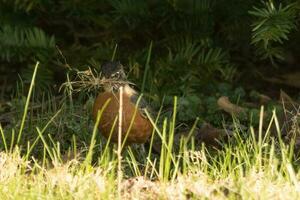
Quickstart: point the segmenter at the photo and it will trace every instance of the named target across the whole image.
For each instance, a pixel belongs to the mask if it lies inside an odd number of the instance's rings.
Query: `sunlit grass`
[[[54,133],[61,128],[61,121],[68,118],[60,118],[70,115],[66,104],[54,109],[50,100],[43,112],[49,111],[52,115],[42,123],[26,120],[29,107],[27,100],[24,109],[24,118],[20,121],[21,125],[10,128],[4,128],[0,125],[1,140],[0,167],[0,199],[114,199],[119,197],[123,199],[272,199],[297,199],[300,195],[299,173],[294,154],[293,144],[285,144],[280,137],[280,127],[275,110],[270,122],[264,122],[263,117],[263,107],[260,114],[260,122],[258,131],[251,127],[248,132],[244,132],[239,127],[237,122],[233,121],[235,126],[234,137],[217,150],[206,149],[205,145],[196,146],[193,136],[194,125],[187,137],[181,139],[177,145],[174,141],[177,107],[177,98],[174,97],[173,115],[169,118],[160,119],[160,112],[152,117],[147,113],[154,127],[154,134],[150,141],[150,147],[144,149],[140,146],[124,147],[121,163],[122,175],[121,183],[118,184],[118,159],[115,148],[101,139],[96,127],[100,120],[103,110],[99,111],[98,118],[94,126],[86,130],[84,126],[80,123],[78,131],[86,131],[90,133],[84,144],[74,135],[70,138],[71,144],[64,144]],[[160,154],[152,152],[154,137],[161,141]],[[24,137],[30,135],[33,141],[24,141]],[[268,123],[267,129],[263,130],[263,123]],[[25,123],[30,123],[30,128],[26,127]],[[38,146],[40,151],[35,151]],[[33,90],[33,82],[30,89]],[[15,132],[19,133],[17,138]],[[243,138],[242,135],[249,135]],[[275,125],[275,129],[270,128]]]

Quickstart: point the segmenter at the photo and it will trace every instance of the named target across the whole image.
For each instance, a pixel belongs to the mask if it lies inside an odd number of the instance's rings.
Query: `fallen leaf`
[[[245,108],[241,107],[230,102],[229,98],[225,96],[223,96],[219,98],[217,102],[218,105],[221,109],[230,114],[238,116],[242,114],[245,114]]]

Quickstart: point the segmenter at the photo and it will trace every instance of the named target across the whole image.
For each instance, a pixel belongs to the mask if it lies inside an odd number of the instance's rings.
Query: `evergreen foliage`
[[[131,79],[135,79],[138,85],[142,85],[144,67],[146,62],[149,45],[152,40],[153,45],[148,76],[146,78],[146,91],[159,96],[166,93],[180,95],[190,94],[203,89],[207,82],[213,83],[217,81],[232,82],[239,80],[239,75],[245,71],[249,72],[257,66],[282,62],[288,56],[285,50],[292,50],[296,56],[299,49],[297,43],[288,39],[299,40],[297,33],[297,22],[299,18],[299,1],[293,0],[279,2],[270,0],[262,2],[254,0],[243,1],[235,0],[152,0],[145,1],[133,0],[92,0],[80,1],[68,0],[64,1],[46,0],[0,0],[0,69],[2,74],[8,74],[16,80],[15,72],[20,73],[22,78],[29,81],[33,63],[37,60],[41,61],[41,72],[37,78],[38,85],[46,87],[64,80],[65,58],[69,65],[81,69],[89,66],[97,68],[104,59],[111,59],[114,46],[118,45],[116,59],[121,60],[129,69]]]
[[[276,7],[272,1],[270,1],[265,3],[263,8],[255,8],[248,13],[256,17],[256,20],[253,25],[252,43],[259,47],[258,52],[263,58],[269,58],[272,62],[274,58],[279,59],[284,59],[283,50],[282,48],[274,46],[276,43],[283,44],[284,40],[288,40],[289,34],[294,29],[296,28],[296,18],[298,10],[296,9],[298,4],[289,4],[284,7],[281,3]]]

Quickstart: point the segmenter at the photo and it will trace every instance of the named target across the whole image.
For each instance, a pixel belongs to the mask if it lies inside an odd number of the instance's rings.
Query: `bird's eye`
[[[113,78],[119,78],[120,76],[120,72],[117,72],[113,74],[112,77]]]

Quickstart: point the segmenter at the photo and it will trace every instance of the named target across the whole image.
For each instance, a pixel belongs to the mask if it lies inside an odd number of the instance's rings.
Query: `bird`
[[[98,126],[99,131],[106,139],[110,138],[111,142],[118,143],[118,124],[116,120],[119,114],[120,99],[120,88],[123,87],[122,127],[121,125],[122,143],[125,138],[125,145],[134,143],[141,144],[146,143],[153,131],[153,127],[149,119],[146,114],[146,110],[150,110],[149,106],[146,102],[131,85],[127,78],[123,65],[118,61],[105,61],[101,67],[101,74],[103,81],[103,87],[104,91],[99,93],[94,102],[93,109],[93,119],[96,121],[99,110],[103,109],[103,113],[101,114]]]

